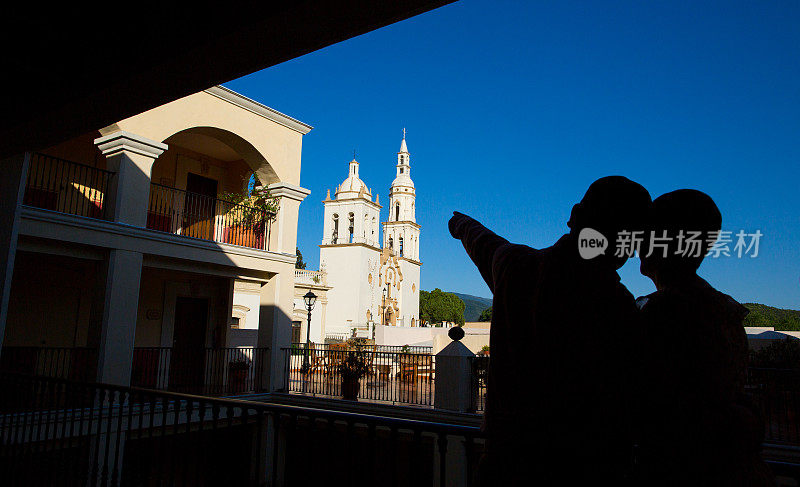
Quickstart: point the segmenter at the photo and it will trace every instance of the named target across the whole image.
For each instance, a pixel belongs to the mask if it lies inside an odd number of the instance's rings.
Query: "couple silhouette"
[[[455,212],[449,222],[450,234],[460,241],[493,293],[493,313],[490,340],[492,349],[484,422],[488,445],[478,468],[478,485],[559,485],[750,486],[775,485],[768,468],[759,455],[764,426],[744,394],[748,346],[742,321],[748,310],[701,279],[696,272],[721,227],[721,214],[711,198],[700,191],[683,189],[653,199],[644,187],[622,176],[609,176],[593,182],[580,202],[573,206],[568,225],[570,231],[549,248],[537,249],[508,242],[468,216]],[[629,255],[615,250],[624,246],[625,234],[641,235],[641,272],[655,283],[656,292],[636,300],[620,281],[617,272]],[[608,238],[608,250],[591,258],[581,257],[579,234],[589,228]],[[694,246],[687,252],[687,234]]]

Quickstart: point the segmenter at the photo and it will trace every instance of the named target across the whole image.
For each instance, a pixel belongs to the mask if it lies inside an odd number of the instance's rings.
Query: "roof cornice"
[[[223,86],[218,85],[203,91],[248,111],[296,131],[304,135],[311,131],[313,127],[289,116],[275,110]]]

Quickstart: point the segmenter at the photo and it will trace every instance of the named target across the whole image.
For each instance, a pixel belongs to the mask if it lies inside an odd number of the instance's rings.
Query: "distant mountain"
[[[744,320],[744,326],[765,326],[774,327],[775,330],[792,331],[800,331],[800,310],[783,309],[773,307],[758,303],[742,303],[750,311]],[[492,299],[475,296],[461,293],[451,292],[465,303],[464,318],[466,322],[472,322],[477,321],[483,310],[492,306]]]
[[[467,322],[476,322],[483,310],[492,306],[492,298],[486,298],[460,293],[450,292],[455,295],[465,303],[464,320]]]
[[[770,326],[775,328],[775,330],[792,331],[800,331],[800,311],[794,310],[777,308],[757,303],[744,303],[744,306],[750,310],[750,313],[744,318],[744,326]]]

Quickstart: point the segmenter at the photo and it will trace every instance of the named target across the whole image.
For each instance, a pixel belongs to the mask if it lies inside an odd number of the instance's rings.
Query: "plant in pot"
[[[251,188],[242,193],[223,193],[218,196],[218,200],[227,202],[229,207],[225,207],[225,226],[223,238],[226,243],[259,248],[265,245],[264,238],[265,224],[275,219],[279,206],[278,200],[270,195],[269,190],[257,184],[253,184]]]
[[[478,353],[479,356],[486,356],[486,357],[490,356],[490,346],[488,345],[484,345]]]
[[[341,387],[343,399],[356,400],[360,389],[360,379],[368,373],[369,369],[364,352],[355,350],[351,350],[347,352],[345,357],[339,366],[339,373],[342,379]]]

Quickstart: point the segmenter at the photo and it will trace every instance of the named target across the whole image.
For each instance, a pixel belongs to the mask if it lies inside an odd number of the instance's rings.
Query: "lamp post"
[[[303,369],[307,372],[309,363],[308,361],[309,357],[310,334],[311,320],[311,313],[316,301],[317,297],[313,292],[309,290],[303,297],[308,312],[307,327],[307,338],[306,342],[304,360]]]

